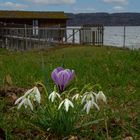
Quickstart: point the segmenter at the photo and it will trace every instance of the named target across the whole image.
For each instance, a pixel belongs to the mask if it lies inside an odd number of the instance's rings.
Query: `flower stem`
[[[37,82],[36,85],[38,85],[42,86],[45,92],[46,96],[48,96],[48,92],[47,89],[43,83],[39,82]]]

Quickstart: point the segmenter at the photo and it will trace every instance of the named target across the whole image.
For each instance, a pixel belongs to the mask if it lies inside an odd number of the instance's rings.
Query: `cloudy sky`
[[[38,11],[60,11],[76,13],[82,13],[103,12],[107,12],[111,13],[118,12],[140,12],[140,0],[0,0],[0,10],[19,10]]]

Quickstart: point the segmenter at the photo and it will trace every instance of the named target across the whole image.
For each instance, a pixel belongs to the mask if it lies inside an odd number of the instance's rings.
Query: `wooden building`
[[[0,26],[13,27],[25,27],[25,24],[28,27],[66,27],[66,22],[68,18],[67,17],[64,13],[65,12],[44,12],[28,11],[0,11]]]
[[[58,44],[70,44],[68,43],[75,44],[82,44],[99,45],[103,45],[103,41],[104,29],[103,25],[84,25],[81,27],[66,27],[66,23],[68,19],[64,12],[49,12],[17,11],[0,11],[0,47],[10,49],[19,50],[23,50],[35,48],[44,48]]]
[[[66,28],[67,16],[63,13],[65,12],[47,12],[29,11],[0,11],[0,47],[9,48],[14,48],[15,46],[23,48],[31,48],[32,44],[36,44],[33,46],[38,46],[38,43],[35,42],[41,42],[40,40],[42,39],[42,42],[47,45],[48,47],[48,43],[46,42],[56,41],[60,41],[66,36],[66,32],[64,30],[62,31],[58,30],[61,28]]]

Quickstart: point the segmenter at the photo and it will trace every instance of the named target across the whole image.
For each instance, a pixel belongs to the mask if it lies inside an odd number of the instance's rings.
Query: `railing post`
[[[81,37],[81,29],[79,29],[79,44],[82,44]]]
[[[101,30],[102,36],[102,44],[100,45],[104,45],[104,26],[100,29],[103,29]]]
[[[24,38],[25,36],[25,44],[24,48],[26,51],[27,47],[27,27],[25,23],[24,28],[25,26],[25,31],[24,34],[25,32]]]
[[[65,41],[67,44],[67,30],[69,29],[65,28],[64,33],[65,31]]]
[[[122,34],[124,34],[123,38],[124,36],[123,43],[123,47],[125,47],[125,43],[126,35],[125,36],[126,32],[126,27],[124,25],[124,33]]]
[[[72,31],[73,38],[72,43],[74,44],[75,43],[75,39],[74,28]]]

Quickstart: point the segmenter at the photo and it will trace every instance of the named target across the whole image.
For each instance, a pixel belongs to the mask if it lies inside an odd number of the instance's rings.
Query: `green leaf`
[[[97,119],[99,120],[95,120],[84,124],[79,127],[75,128],[77,129],[81,129],[79,128],[90,126],[88,125],[98,124],[99,122],[105,120],[103,119]]]

